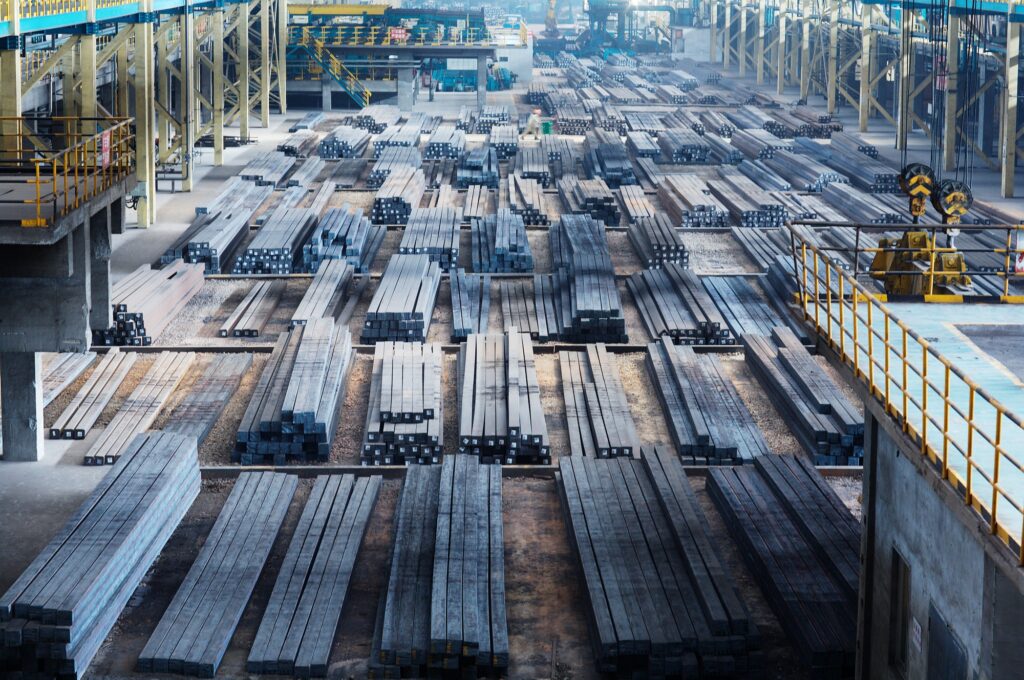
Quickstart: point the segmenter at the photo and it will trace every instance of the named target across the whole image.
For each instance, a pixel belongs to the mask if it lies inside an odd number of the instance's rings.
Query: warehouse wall
[[[1020,641],[1024,628],[1024,578],[1009,558],[1009,552],[986,533],[955,492],[922,462],[920,455],[889,418],[872,403],[868,408],[864,479],[864,518],[865,524],[861,597],[859,678],[879,679],[972,678],[999,680],[1021,677],[1024,655]],[[909,568],[909,615],[906,619],[906,673],[899,671],[893,661],[899,629],[900,590],[894,567],[894,552]],[[962,660],[967,673],[956,672]]]

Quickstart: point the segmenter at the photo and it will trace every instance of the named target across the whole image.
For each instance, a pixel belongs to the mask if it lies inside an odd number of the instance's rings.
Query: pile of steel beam
[[[489,134],[492,127],[500,125],[508,125],[512,120],[508,106],[502,105],[484,105],[479,111],[477,116],[475,133],[484,134]]]
[[[371,300],[362,331],[361,342],[368,344],[383,340],[425,341],[430,324],[441,276],[441,269],[425,255],[405,255],[397,254],[392,256]]]
[[[277,150],[288,156],[299,158],[307,158],[313,154],[317,149],[319,141],[319,135],[309,130],[303,130],[291,134],[277,146]]]
[[[353,276],[353,269],[345,260],[335,259],[328,261],[320,267],[292,315],[290,326],[304,325],[315,319],[324,318],[337,319],[339,315]]]
[[[629,401],[622,384],[617,363],[604,344],[588,344],[583,352],[560,352],[559,357],[571,454],[575,457],[629,457],[639,453],[640,442],[635,423],[630,412]]]
[[[782,151],[778,151],[771,157],[765,159],[766,166],[788,181],[799,190],[811,192],[819,192],[831,184],[849,184],[849,178],[807,155]],[[869,159],[864,159],[865,164],[870,163]]]
[[[519,136],[517,128],[512,125],[495,125],[490,131],[488,139],[488,145],[495,149],[499,159],[507,159],[512,157],[518,152],[519,144]]]
[[[507,180],[508,194],[508,204],[511,211],[522,218],[523,222],[527,225],[546,225],[550,222],[544,203],[542,186],[536,180],[524,178],[517,174],[513,174]]]
[[[655,214],[655,209],[648,200],[642,188],[636,185],[621,186],[618,191],[621,204],[628,223],[635,224],[638,220],[651,217]]]
[[[467,190],[463,208],[463,220],[469,220],[476,218],[480,218],[488,214],[489,208],[489,190],[485,187],[481,185],[471,185]]]
[[[523,147],[517,155],[515,175],[521,178],[535,180],[545,188],[549,185],[551,178],[548,155],[542,148],[534,147]]]
[[[857,137],[851,134],[843,132],[839,132],[832,135],[831,139],[830,146],[833,151],[846,151],[848,155],[855,158],[855,154],[862,154],[872,158],[878,158],[878,151],[876,146],[868,143]]]
[[[771,158],[777,151],[793,151],[793,143],[781,139],[764,130],[756,129],[736,129],[729,140],[731,144],[744,153],[747,158],[756,159],[764,159]]]
[[[660,162],[671,164],[705,164],[708,160],[710,149],[703,137],[691,129],[687,128],[677,128],[675,129],[664,129],[658,133],[658,144],[661,151]]]
[[[618,134],[600,129],[596,129],[587,133],[583,147],[583,155],[584,165],[592,177],[603,179],[611,187],[617,187],[623,185],[636,184],[637,180],[625,146]]]
[[[401,117],[400,111],[396,105],[387,105],[373,104],[360,110],[353,121],[357,128],[366,129],[372,134],[378,134],[383,132],[390,126],[396,126]]]
[[[709,193],[707,183],[697,175],[687,174],[671,174],[664,176],[658,184],[658,198],[662,209],[674,225],[685,227],[717,228],[727,226],[729,209]]]
[[[312,208],[280,207],[273,211],[242,253],[234,261],[232,269],[233,274],[289,274],[297,270],[302,254],[302,247],[317,224],[316,213]]]
[[[493,147],[486,146],[481,148],[470,150],[463,155],[456,173],[456,185],[461,188],[465,188],[471,185],[482,185],[497,189],[500,175],[498,154]]]
[[[153,341],[182,310],[202,287],[204,282],[203,266],[178,261],[162,269],[154,270],[145,264],[113,285],[111,289],[111,298],[113,310],[112,326],[104,329],[92,329],[92,341],[94,345],[150,345]]]
[[[646,132],[628,131],[626,135],[627,139],[626,144],[630,152],[637,158],[655,158],[659,155],[661,151],[656,140]]]
[[[373,141],[374,157],[379,158],[384,149],[392,147],[418,147],[422,130],[419,124],[411,123],[406,123],[399,126],[390,127],[375,137]]]
[[[132,352],[123,352],[112,348],[100,361],[88,379],[54,423],[47,429],[50,439],[84,439],[135,363],[138,353]]]
[[[253,181],[260,185],[269,185],[274,186],[278,185],[291,169],[295,163],[296,159],[279,151],[275,151],[260,155],[252,161],[238,174],[244,180]]]
[[[749,179],[734,169],[730,172],[720,168],[721,180],[710,180],[706,183],[712,194],[728,209],[734,220],[738,221],[742,227],[782,227],[785,220],[785,209],[783,205]]]

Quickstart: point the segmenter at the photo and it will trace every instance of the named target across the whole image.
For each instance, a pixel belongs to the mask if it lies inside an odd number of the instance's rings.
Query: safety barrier
[[[22,215],[19,222],[26,227],[45,227],[108,189],[134,172],[135,156],[135,143],[132,118],[0,118],[0,179],[9,184],[20,183],[31,187],[28,198],[17,193],[14,198],[0,198],[0,214],[7,208],[10,214]]]
[[[1024,422],[924,338],[897,317],[893,310],[859,282],[839,263],[791,226],[790,230],[798,292],[797,297],[805,318],[828,344],[915,443],[939,475],[960,494],[964,502],[983,518],[991,532],[1011,549],[1019,563],[1024,566],[1024,463]]]

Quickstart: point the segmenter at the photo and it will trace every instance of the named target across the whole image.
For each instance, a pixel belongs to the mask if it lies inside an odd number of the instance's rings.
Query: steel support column
[[[1020,51],[1020,24],[1009,20],[1006,27],[1007,34],[1006,38],[1004,111],[1003,116],[1001,148],[1001,195],[1005,198],[1014,197],[1014,192],[1018,121],[1018,86]]]
[[[3,136],[3,151],[16,151],[20,149],[21,145],[17,136],[19,132],[17,122],[8,119],[20,117],[22,113],[21,62],[20,50],[16,49],[0,50],[0,119],[0,130]]]
[[[180,48],[178,102],[177,110],[180,121],[179,134],[182,174],[182,189],[190,192],[193,186],[194,164],[193,154],[195,141],[195,132],[198,121],[194,118],[197,108],[195,92],[196,88],[195,77],[194,44],[195,32],[193,13],[183,13],[178,20],[179,42]]]
[[[901,42],[897,111],[897,129],[896,148],[902,150],[907,148],[909,134],[912,128],[913,105],[912,96],[914,87],[913,78],[913,46],[908,50],[904,50]],[[914,26],[914,15],[912,10],[904,9],[901,18],[903,35],[911,32]]]
[[[838,0],[833,0],[830,10],[829,43],[829,48],[827,64],[827,111],[831,114],[835,113],[837,102],[838,74],[838,61],[839,13],[840,5]]]
[[[867,132],[871,100],[873,93],[872,87],[874,72],[873,68],[874,62],[874,32],[871,27],[872,13],[872,5],[862,4],[861,9],[861,37],[862,41],[858,109],[858,127],[861,132]]]
[[[810,76],[810,58],[811,52],[810,29],[810,9],[807,4],[807,0],[802,4],[801,28],[800,73],[800,95],[801,99],[805,99],[809,96]]]
[[[778,40],[776,50],[776,89],[778,94],[783,94],[786,85],[787,53],[787,15],[789,8],[789,0],[783,0],[778,12],[776,21],[778,34]]]
[[[212,109],[213,163],[215,167],[223,164],[224,138],[224,33],[225,11],[216,11],[211,15],[212,25],[212,88],[211,97]]]
[[[265,128],[269,127],[271,70],[270,53],[270,0],[259,0],[260,52],[260,105],[261,125]]]
[[[766,0],[758,0],[757,12],[756,37],[756,51],[754,57],[754,62],[756,73],[756,81],[759,85],[764,83],[764,69],[765,65],[764,61],[765,43]]]
[[[238,43],[238,54],[237,73],[238,83],[239,135],[244,140],[249,139],[250,97],[249,44],[250,12],[250,2],[243,2],[238,5],[239,14],[237,27]]]
[[[114,96],[115,106],[115,114],[120,117],[126,117],[130,116],[130,93],[129,61],[128,40],[117,50],[116,58],[115,77],[115,92]]]
[[[277,74],[279,105],[281,115],[287,114],[287,103],[286,99],[287,91],[287,56],[288,34],[288,0],[277,0],[276,6],[278,10],[277,43],[276,47],[277,53]]]
[[[747,64],[747,18],[748,10],[746,5],[741,4],[740,8],[739,27],[739,34],[737,43],[738,51],[738,74],[741,78],[745,76]]]
[[[717,25],[718,15],[718,4],[717,0],[712,0],[710,4],[710,20],[709,61],[713,64],[717,62],[717,51],[718,29]]]
[[[137,179],[142,192],[137,205],[137,221],[139,227],[147,227],[155,221],[155,159],[154,108],[153,23],[135,23],[134,76],[136,139],[136,169]]]

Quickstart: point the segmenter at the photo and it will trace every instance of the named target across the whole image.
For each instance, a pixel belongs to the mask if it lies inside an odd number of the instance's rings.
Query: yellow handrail
[[[920,452],[988,526],[990,532],[1011,548],[1019,564],[1024,564],[1024,463],[1020,460],[1024,442],[1024,421],[899,318],[894,311],[797,230],[791,227],[797,296],[804,317],[900,425],[920,445]],[[893,338],[892,327],[899,330]]]
[[[323,41],[313,36],[309,29],[303,29],[301,45],[312,49],[321,63],[326,63],[334,76],[339,79],[344,80],[350,92],[358,95],[365,107],[369,105],[371,93],[358,79],[355,74],[344,65],[325,45]]]

